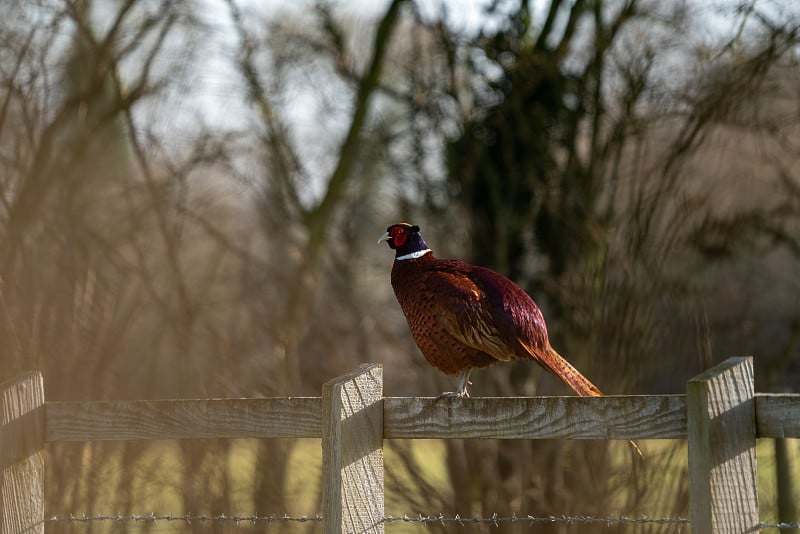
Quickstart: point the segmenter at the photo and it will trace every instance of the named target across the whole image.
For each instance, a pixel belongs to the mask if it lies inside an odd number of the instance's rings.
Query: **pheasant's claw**
[[[444,392],[439,395],[435,397],[435,401],[437,401],[448,398],[469,398],[469,393],[465,387],[463,390],[458,390],[450,392]]]
[[[472,384],[469,378],[470,371],[469,370],[462,374],[460,379],[459,384],[456,390],[452,392],[445,392],[436,397],[436,401],[446,398],[469,398],[468,386]]]

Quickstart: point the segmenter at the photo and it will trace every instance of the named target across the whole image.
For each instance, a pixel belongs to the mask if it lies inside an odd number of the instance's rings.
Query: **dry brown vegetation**
[[[439,255],[470,259],[509,274],[531,291],[546,313],[554,345],[608,393],[683,392],[686,379],[729,355],[755,354],[758,391],[785,391],[800,382],[800,108],[798,65],[800,13],[791,3],[760,1],[712,13],[692,4],[638,1],[550,2],[542,9],[500,5],[482,32],[458,32],[444,13],[397,0],[379,10],[320,3],[266,13],[245,2],[39,0],[3,6],[0,37],[0,365],[4,381],[26,368],[42,369],[48,400],[318,395],[323,382],[366,360],[383,363],[388,396],[432,395],[453,386],[419,358],[389,286],[390,252],[373,244],[387,224],[406,219],[420,224]],[[633,467],[609,444],[451,442],[441,448],[452,489],[445,491],[419,474],[429,468],[406,442],[393,445],[398,463],[387,479],[397,513],[683,514],[687,513],[686,482],[677,466],[678,446],[654,446],[647,463]],[[153,461],[154,448],[134,443],[59,445],[47,450],[47,513],[135,513],[160,490],[179,497],[176,512],[280,513],[295,509],[287,465],[297,443],[277,440],[241,446],[226,441],[166,444],[168,462]],[[566,394],[559,384],[527,364],[476,373],[474,395]],[[103,525],[49,525],[52,531],[102,531]],[[241,472],[251,480],[242,496]]]

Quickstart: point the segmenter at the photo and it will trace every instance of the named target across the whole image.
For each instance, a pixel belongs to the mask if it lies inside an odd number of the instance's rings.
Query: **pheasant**
[[[471,265],[458,260],[436,258],[421,235],[419,227],[408,223],[390,225],[378,243],[385,241],[396,253],[391,275],[392,288],[406,318],[415,342],[428,362],[434,367],[449,375],[460,375],[460,380],[456,391],[441,394],[437,399],[452,397],[468,397],[469,378],[472,369],[517,359],[533,360],[556,375],[580,396],[601,396],[602,392],[556,351],[550,344],[544,317],[533,299],[518,285],[504,276],[487,268]],[[630,440],[633,449],[641,456],[641,450]]]

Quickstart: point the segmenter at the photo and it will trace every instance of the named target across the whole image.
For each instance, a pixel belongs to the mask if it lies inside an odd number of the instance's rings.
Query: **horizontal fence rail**
[[[680,439],[687,438],[686,395],[656,395],[610,396],[600,397],[527,397],[447,399],[403,397],[383,397],[384,439],[482,438],[487,439]],[[146,440],[159,439],[265,438],[322,438],[321,397],[292,397],[288,398],[266,398],[136,401],[46,402],[46,441]],[[756,434],[757,438],[800,438],[800,394],[755,394]]]
[[[262,398],[185,400],[72,402],[48,402],[46,408],[46,438],[48,442],[63,441],[182,439],[233,438],[321,438],[321,397],[291,397],[287,398]]]
[[[754,444],[756,438],[800,438],[800,394],[757,394],[753,392],[752,358],[733,358],[690,380],[686,395],[653,395],[586,397],[531,397],[451,399],[382,397],[382,367],[368,363],[324,385],[322,397],[78,402],[45,402],[41,374],[28,373],[0,386],[0,398],[3,404],[0,449],[2,493],[0,497],[0,525],[2,532],[43,532],[46,521],[81,520],[80,516],[45,518],[43,505],[44,447],[47,442],[114,440],[253,438],[322,438],[324,514],[301,521],[322,521],[326,533],[350,531],[383,532],[383,524],[395,522],[474,522],[475,518],[434,516],[415,518],[385,516],[383,508],[383,439],[688,439],[692,532],[752,532],[771,525],[758,521]],[[507,518],[481,518],[480,522],[531,521],[532,515]],[[149,515],[136,516],[136,520],[183,519],[189,517]],[[236,521],[261,520],[261,516],[217,516]],[[131,520],[129,516],[100,516],[107,521]],[[281,516],[263,516],[264,520],[282,521]],[[641,518],[633,521],[671,521]]]

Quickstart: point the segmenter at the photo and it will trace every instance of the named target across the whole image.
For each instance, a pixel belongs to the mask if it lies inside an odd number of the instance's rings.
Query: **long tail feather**
[[[574,367],[554,349],[548,345],[545,350],[535,350],[524,342],[520,340],[520,344],[530,355],[535,361],[556,375],[580,396],[602,396],[603,394],[595,385]],[[636,443],[632,440],[627,440],[633,450],[639,457],[643,458],[643,453]]]
[[[602,396],[603,393],[554,349],[548,345],[545,349],[535,349],[519,339],[520,344],[531,357],[538,363],[553,373],[557,376],[580,396]]]
[[[545,356],[537,360],[556,375],[580,396],[602,396],[603,394],[597,387],[574,367],[570,363],[551,347],[548,347],[543,356]]]

